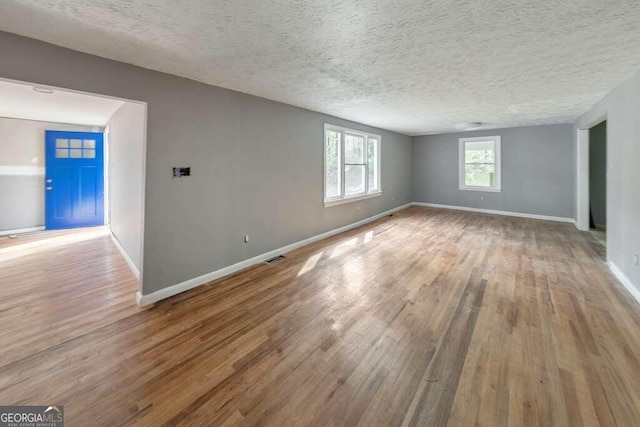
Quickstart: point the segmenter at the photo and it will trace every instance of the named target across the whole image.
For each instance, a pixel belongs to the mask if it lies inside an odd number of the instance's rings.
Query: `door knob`
[[[47,190],[49,191],[53,189],[53,187],[51,186],[47,186],[46,189]]]
[[[46,183],[52,183],[52,179],[48,179],[47,178]]]

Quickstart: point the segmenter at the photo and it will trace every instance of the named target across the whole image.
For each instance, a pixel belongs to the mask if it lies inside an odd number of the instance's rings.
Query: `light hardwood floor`
[[[141,310],[133,305],[135,282],[106,236],[3,261],[0,245],[0,302],[2,309],[0,376],[0,404],[64,404],[68,426],[121,425],[440,425],[467,426],[638,425],[640,418],[640,307],[610,274],[603,261],[603,248],[587,233],[577,232],[573,225],[483,214],[413,207],[368,225],[286,254],[286,259],[272,265],[260,265]]]

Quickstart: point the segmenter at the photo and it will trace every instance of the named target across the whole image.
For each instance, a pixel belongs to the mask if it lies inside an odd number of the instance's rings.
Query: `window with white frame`
[[[326,124],[325,123],[324,162],[324,199],[325,207],[380,195],[381,191],[380,178],[380,152],[381,136]]]
[[[459,138],[459,156],[460,190],[491,191],[497,192],[501,190],[501,174],[500,159],[501,143],[500,136],[491,136],[487,137]]]

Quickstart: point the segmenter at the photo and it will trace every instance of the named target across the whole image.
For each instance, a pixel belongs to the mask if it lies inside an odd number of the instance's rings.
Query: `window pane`
[[[83,158],[95,158],[95,150],[93,149],[84,149],[83,152]]]
[[[339,197],[341,194],[341,177],[340,154],[340,133],[333,131],[327,131],[325,135],[326,140],[325,145],[326,154],[325,152],[325,166],[326,170],[325,175],[325,198],[329,199],[330,198]]]
[[[492,187],[495,185],[495,165],[491,164],[465,164],[465,186]]]
[[[56,158],[68,158],[68,149],[56,149]]]
[[[83,143],[84,148],[88,148],[93,149],[95,148],[95,140],[84,140]]]
[[[368,165],[368,188],[369,192],[378,190],[378,143],[377,139],[369,138],[368,143],[367,155],[368,157],[367,161]]]
[[[494,141],[475,141],[471,142],[465,142],[465,163],[495,163],[495,145]]]
[[[82,149],[70,149],[70,157],[73,158],[81,158],[82,156]]]
[[[71,139],[70,142],[70,147],[73,148],[82,148],[82,140],[76,139]]]
[[[68,139],[56,139],[56,148],[68,148],[69,143]]]
[[[365,164],[364,153],[364,144],[365,138],[361,136],[345,133],[345,163],[350,164]]]
[[[345,195],[348,196],[352,195],[361,194],[365,191],[365,165],[345,165]]]

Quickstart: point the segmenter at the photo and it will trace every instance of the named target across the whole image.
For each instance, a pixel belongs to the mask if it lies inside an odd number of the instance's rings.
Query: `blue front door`
[[[103,134],[91,132],[45,131],[45,229],[58,229],[104,225],[104,161]]]

